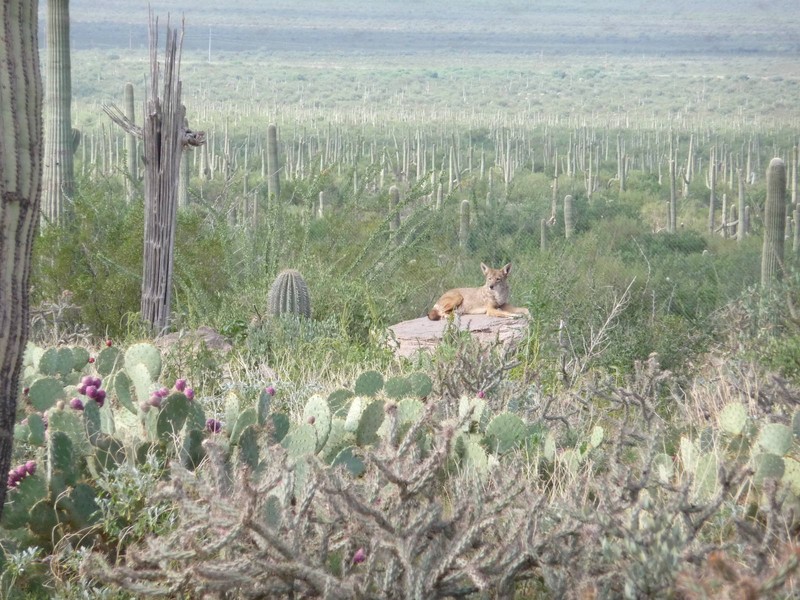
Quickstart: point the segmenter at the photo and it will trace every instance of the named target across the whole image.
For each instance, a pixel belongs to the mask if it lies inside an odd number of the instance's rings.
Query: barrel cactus
[[[311,318],[311,306],[308,288],[300,272],[293,269],[287,269],[278,274],[268,293],[268,313],[274,316],[285,314],[293,314]]]

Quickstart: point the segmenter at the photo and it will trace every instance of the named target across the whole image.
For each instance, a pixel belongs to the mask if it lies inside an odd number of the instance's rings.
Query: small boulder
[[[388,328],[394,338],[393,347],[396,357],[411,357],[418,351],[432,351],[440,343],[448,320],[431,321],[426,317],[401,322]],[[455,318],[455,324],[462,330],[469,331],[473,337],[482,342],[489,343],[493,342],[497,339],[505,343],[514,343],[522,339],[527,328],[527,318],[513,318],[491,317],[484,315],[463,315]]]

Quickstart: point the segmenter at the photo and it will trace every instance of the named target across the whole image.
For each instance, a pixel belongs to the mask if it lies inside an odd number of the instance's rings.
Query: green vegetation
[[[494,56],[487,40],[462,56],[430,51],[429,10],[423,6],[342,2],[336,14],[302,0],[272,7],[282,15],[272,43],[293,30],[298,14],[317,27],[321,50],[265,50],[248,28],[256,3],[213,11],[204,1],[192,5],[200,24],[242,29],[239,50],[214,49],[209,63],[197,38],[189,39],[181,73],[189,121],[207,132],[208,145],[188,152],[188,202],[177,212],[172,337],[150,341],[139,321],[144,220],[141,181],[131,178],[124,133],[110,127],[99,106],[141,79],[144,52],[135,44],[73,51],[73,122],[81,131],[70,223],[42,230],[36,244],[33,277],[33,339],[27,351],[15,433],[14,482],[0,527],[0,596],[10,598],[252,597],[477,597],[524,598],[793,597],[797,592],[800,453],[800,280],[793,222],[772,213],[767,168],[775,156],[784,159],[790,204],[793,149],[800,139],[794,103],[799,75],[784,33],[752,35],[753,53],[729,54],[730,33],[754,22],[743,5],[697,7],[691,20],[646,7],[637,26],[618,27],[623,2],[603,2],[587,22],[550,4],[499,17],[479,2],[466,2],[436,33],[473,40],[486,28],[515,36],[573,33],[573,52],[557,52],[565,42]],[[424,315],[444,289],[480,283],[478,264],[512,264],[512,301],[532,314],[520,343],[483,345],[451,325],[433,352],[399,360],[391,351],[390,324]],[[397,57],[324,38],[330,27],[383,32],[390,55],[392,31],[418,34],[419,48]],[[765,228],[772,242],[786,237],[782,258],[770,262],[770,287],[761,287]],[[110,2],[95,12],[96,22],[138,20],[128,3]],[[658,54],[661,43],[682,33],[689,55]],[[670,161],[675,165],[676,230],[669,233]],[[597,45],[601,13],[612,30],[605,50]],[[84,32],[106,30],[83,17]]]

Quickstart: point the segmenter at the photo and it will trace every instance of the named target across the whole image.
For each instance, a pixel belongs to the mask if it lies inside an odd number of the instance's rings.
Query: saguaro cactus
[[[776,157],[771,160],[767,170],[767,192],[764,216],[764,238],[762,250],[761,279],[761,286],[765,287],[780,279],[782,274],[784,255],[784,245],[786,210],[786,167],[783,160]]]
[[[47,0],[46,46],[47,50],[44,138],[44,154],[42,192],[42,222],[58,225],[64,222],[68,209],[67,202],[73,191],[73,137],[71,119],[71,70],[70,45],[69,0]]]
[[[574,204],[572,195],[567,195],[564,199],[564,213],[565,235],[565,239],[570,239],[574,233]]]
[[[136,136],[130,132],[126,134],[126,167],[128,180],[127,183],[127,194],[129,202],[134,195],[135,189],[134,183],[138,178],[138,168],[137,143]],[[132,123],[135,123],[135,115],[134,88],[132,83],[128,82],[125,86],[124,91],[124,108],[127,119]]]
[[[0,35],[0,151],[0,341],[0,461],[0,517],[6,500],[6,478],[11,462],[12,440],[23,352],[27,341],[29,318],[28,292],[33,240],[39,214],[42,170],[42,90],[38,50],[38,0],[5,0],[0,6],[0,22],[14,24],[13,35]]]
[[[267,145],[267,154],[268,196],[278,198],[280,194],[280,176],[279,178],[280,168],[278,158],[277,125],[273,124],[269,124],[268,128]]]
[[[147,88],[147,99],[143,124],[141,128],[132,123],[115,107],[103,107],[107,114],[127,131],[142,137],[145,160],[145,211],[143,273],[141,308],[142,319],[156,336],[162,334],[169,325],[172,284],[174,246],[177,217],[178,191],[182,156],[185,146],[197,146],[205,143],[205,132],[192,132],[186,127],[185,108],[181,102],[179,70],[181,45],[178,40],[178,31],[167,26],[163,76],[161,75],[158,57],[158,22],[151,16],[149,25],[150,47],[150,75]],[[159,97],[159,84],[163,79],[164,93]]]

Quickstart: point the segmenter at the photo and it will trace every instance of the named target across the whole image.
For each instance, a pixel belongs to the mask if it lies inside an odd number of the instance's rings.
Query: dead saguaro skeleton
[[[142,320],[150,326],[152,333],[159,336],[169,327],[174,248],[177,217],[178,191],[182,154],[187,146],[199,146],[205,143],[205,133],[192,131],[186,126],[185,109],[181,102],[180,59],[183,34],[183,25],[179,31],[166,26],[166,46],[162,78],[158,60],[158,22],[151,14],[149,24],[150,56],[150,76],[147,87],[143,125],[139,127],[132,123],[118,107],[112,105],[103,107],[108,116],[126,131],[143,139],[145,171],[144,178],[145,223],[144,230],[144,252],[141,309]],[[163,79],[163,93],[159,98],[159,84]]]

